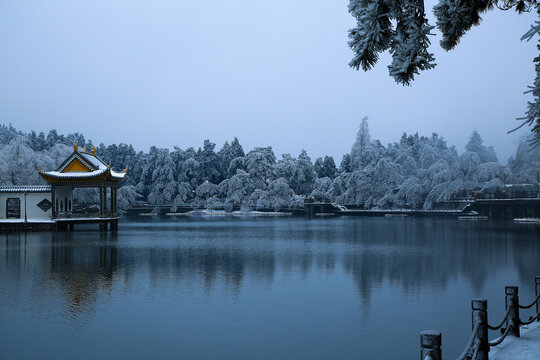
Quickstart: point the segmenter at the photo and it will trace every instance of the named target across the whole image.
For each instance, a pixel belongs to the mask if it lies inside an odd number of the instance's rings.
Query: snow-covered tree
[[[193,158],[188,158],[182,165],[178,178],[180,182],[185,182],[189,183],[193,187],[197,187],[200,182],[201,177],[200,172],[201,174],[200,166],[199,162]]]
[[[425,14],[423,0],[409,0],[405,1],[395,0],[349,0],[349,11],[356,20],[357,24],[353,29],[349,30],[349,47],[354,51],[354,57],[348,65],[356,69],[361,68],[366,71],[372,68],[378,60],[380,51],[390,50],[393,58],[392,63],[388,66],[390,74],[397,82],[408,85],[420,71],[435,67],[433,54],[428,51],[430,43],[428,36],[434,27],[429,25]],[[395,28],[392,21],[396,23]]]
[[[267,191],[261,192],[257,204],[257,209],[287,209],[293,207],[297,208],[303,205],[303,197],[296,195],[284,178],[279,178],[269,183]]]
[[[470,137],[468,142],[465,147],[467,151],[475,152],[479,156],[481,163],[490,162],[498,162],[497,157],[494,150],[492,146],[488,147],[483,145],[483,141],[479,133],[475,129]]]
[[[246,171],[246,161],[245,157],[241,156],[235,158],[231,161],[227,171],[228,178],[232,177],[233,176],[240,170]]]
[[[208,140],[198,152],[192,148],[182,149],[175,147],[173,151],[152,147],[148,153],[135,151],[131,145],[98,145],[98,153],[103,159],[114,164],[116,168],[129,164],[128,181],[121,182],[119,192],[119,202],[123,208],[137,201],[147,201],[154,205],[171,204],[174,212],[178,206],[193,205],[208,208],[225,208],[228,212],[239,207],[266,208],[302,207],[305,195],[319,200],[369,208],[405,207],[430,209],[437,202],[446,201],[464,190],[492,191],[508,183],[536,184],[540,179],[540,147],[535,148],[526,138],[519,144],[515,157],[510,159],[507,167],[497,161],[493,148],[484,146],[477,131],[472,134],[466,147],[467,151],[459,156],[455,147],[449,147],[443,138],[434,133],[430,137],[404,134],[399,141],[384,146],[378,141],[370,138],[366,118],[361,127],[351,154],[345,154],[338,173],[332,157],[317,158],[314,165],[304,150],[297,159],[286,153],[277,163],[272,148],[255,148],[245,156],[237,139],[225,144],[218,153],[214,153],[214,144]],[[32,133],[26,134],[11,127],[0,125],[0,184],[33,184],[44,183],[34,166],[48,170],[56,168],[73,150],[66,143],[75,139],[91,144],[82,134],[59,135],[56,131],[50,131],[48,135]],[[98,201],[98,192],[76,191],[79,203],[94,203]],[[225,180],[217,183],[207,180],[213,169]],[[359,171],[352,167],[352,157],[358,163]],[[223,164],[228,162],[227,171]]]
[[[305,150],[302,150],[297,160],[289,154],[284,154],[275,167],[275,171],[278,177],[284,178],[288,183],[289,185],[296,193],[304,195],[310,193],[316,177],[316,173],[310,159]]]
[[[178,206],[182,206],[189,205],[195,197],[195,192],[191,186],[188,182],[181,182],[178,186],[177,195],[174,200],[173,203],[173,211],[176,211],[176,207]]]
[[[508,164],[512,174],[512,182],[517,183],[540,183],[540,147],[532,144],[533,137],[530,136],[521,140],[516,151],[515,156],[510,158]]]
[[[342,160],[340,164],[339,171],[341,173],[349,173],[352,171],[351,156],[349,153],[343,155]]]
[[[368,120],[367,116],[362,119],[360,127],[357,134],[356,140],[353,144],[351,151],[351,161],[352,169],[356,170],[360,170],[369,164],[373,161],[372,156],[372,148],[371,137],[369,131]]]
[[[197,200],[202,201],[204,201],[218,194],[218,185],[205,181],[204,183],[200,185],[195,189],[195,193],[197,197]]]
[[[128,207],[134,204],[142,199],[142,195],[137,192],[135,186],[131,185],[126,185],[118,188],[118,197],[117,202],[118,208],[124,211],[128,209]]]
[[[214,152],[215,144],[209,141],[210,140],[205,140],[204,143],[203,148],[197,152],[197,160],[200,166],[199,170],[200,170],[201,181],[209,181],[215,183],[219,183],[223,179],[221,171],[222,171],[219,156]]]
[[[114,169],[122,169],[127,165],[129,165],[129,176],[122,182],[122,186],[127,185],[137,185],[143,169],[142,153],[137,153],[132,145],[122,143],[118,145],[114,144],[107,146],[101,143],[96,149],[96,155],[110,163]],[[84,140],[84,136],[80,135],[77,139]]]
[[[64,160],[70,153],[71,149],[62,144],[55,144],[50,150],[40,151],[35,151],[30,147],[29,140],[22,135],[16,135],[4,146],[0,150],[0,183],[7,185],[22,185],[43,184],[45,183],[36,169],[36,165],[47,170],[52,170],[56,168],[60,162]]]
[[[336,175],[338,171],[334,161],[333,157],[329,156],[325,156],[323,161],[322,157],[317,158],[313,166],[318,178],[322,178],[327,177],[333,179]]]
[[[150,150],[142,171],[141,179],[137,186],[137,191],[147,197],[149,203],[157,206],[172,203],[177,191],[177,183],[174,178],[175,168],[175,164],[170,154],[168,149],[160,148],[153,146]]]
[[[274,178],[274,166],[276,163],[276,158],[272,149],[272,147],[257,147],[248,153],[245,158],[246,169],[250,176],[260,178],[264,180],[265,182]]]
[[[356,21],[356,26],[349,30],[349,46],[353,52],[353,57],[348,66],[358,69],[369,70],[377,63],[380,53],[389,50],[392,56],[392,62],[388,67],[390,75],[400,84],[409,85],[420,71],[431,69],[435,67],[433,54],[429,52],[429,36],[434,27],[429,24],[425,15],[424,0],[349,0],[349,11]],[[474,1],[452,0],[441,0],[434,6],[433,11],[436,18],[436,25],[442,34],[441,47],[446,50],[451,50],[457,45],[464,34],[474,26],[480,24],[482,13],[495,8],[506,10],[514,8],[518,13],[534,10],[540,15],[540,3],[536,0],[490,0]],[[528,109],[524,117],[519,119],[525,124],[533,126],[532,130],[536,135],[535,141],[540,141],[540,55],[534,58],[536,77],[529,91],[533,94],[534,100],[528,103]],[[537,21],[521,39],[529,40],[540,33],[540,21]],[[540,52],[540,35],[537,48]]]
[[[238,170],[236,174],[229,179],[226,180],[220,184],[220,192],[225,194],[225,207],[227,211],[232,211],[233,207],[245,205],[248,197],[257,189],[262,189],[266,187],[263,179],[251,177],[251,175],[242,170]]]
[[[326,176],[322,178],[317,178],[314,183],[313,190],[309,196],[310,197],[318,201],[327,202],[333,202],[334,198],[330,194],[329,192],[331,188],[332,184],[332,180]]]
[[[531,93],[533,96],[533,101],[528,101],[527,110],[525,116],[517,119],[518,120],[522,121],[521,125],[514,129],[515,131],[525,125],[532,126],[532,131],[536,134],[535,138],[530,141],[538,146],[540,139],[540,54],[534,58],[536,76],[532,85],[526,93]],[[537,44],[537,49],[540,50],[540,20],[535,22],[535,23],[528,32],[523,35],[521,39],[531,40],[535,35],[539,35],[539,38]],[[540,19],[540,3],[536,3],[536,10]]]
[[[240,144],[236,136],[231,143],[225,142],[225,143],[218,153],[219,159],[220,157],[221,172],[224,178],[229,177],[237,173],[235,168],[234,173],[230,174],[229,169],[233,160],[237,158],[242,158],[245,156],[243,148]]]

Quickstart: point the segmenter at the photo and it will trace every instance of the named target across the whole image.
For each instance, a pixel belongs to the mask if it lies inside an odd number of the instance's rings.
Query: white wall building
[[[52,217],[52,197],[51,186],[0,186],[0,220],[12,222],[44,222],[51,221]]]

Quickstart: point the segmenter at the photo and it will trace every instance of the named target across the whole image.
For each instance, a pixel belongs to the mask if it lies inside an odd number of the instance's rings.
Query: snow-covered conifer
[[[372,146],[371,137],[369,131],[368,120],[367,116],[362,119],[360,127],[357,133],[356,141],[353,144],[350,155],[351,161],[351,168],[354,170],[360,170],[364,167],[368,165],[372,160],[371,156]]]
[[[272,149],[272,147],[257,147],[248,153],[245,158],[246,162],[246,169],[250,176],[260,178],[266,182],[274,178],[274,166],[276,163],[276,158]]]
[[[366,71],[370,69],[378,61],[379,53],[389,49],[394,59],[389,67],[390,74],[397,82],[407,85],[414,79],[414,75],[421,71],[435,67],[433,54],[428,51],[430,43],[428,36],[433,27],[429,25],[425,15],[423,0],[394,1],[382,0],[369,1],[365,0],[350,0],[349,11],[357,22],[356,27],[349,31],[349,46],[354,52],[353,60],[348,65],[356,69],[361,68]],[[396,21],[396,29],[392,25],[392,20]]]
[[[494,147],[487,147],[483,145],[483,141],[479,133],[475,129],[470,137],[468,142],[465,147],[467,151],[475,152],[479,156],[481,163],[490,162],[498,162],[497,157],[493,148]]]

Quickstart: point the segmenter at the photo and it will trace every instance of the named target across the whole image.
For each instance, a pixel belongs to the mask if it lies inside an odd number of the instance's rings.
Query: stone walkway
[[[489,360],[540,360],[540,322],[536,322],[528,326],[521,326],[521,337],[517,338],[509,337],[498,346],[492,348],[489,354]]]

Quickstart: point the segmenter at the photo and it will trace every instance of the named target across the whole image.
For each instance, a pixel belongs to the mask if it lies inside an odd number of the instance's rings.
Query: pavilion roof
[[[93,154],[82,152],[75,150],[70,156],[63,161],[56,171],[64,172],[69,165],[75,161],[79,162],[90,170],[90,171],[104,169],[108,168],[107,164],[93,153]]]
[[[92,181],[109,181],[118,182],[123,180],[127,174],[128,166],[121,172],[113,170],[110,164],[108,165],[101,159],[95,155],[95,149],[93,146],[91,152],[87,152],[85,147],[81,152],[75,143],[73,153],[65,159],[55,171],[43,171],[38,167],[39,174],[46,180],[52,183],[58,183],[67,182],[71,183],[79,181],[87,182]]]

